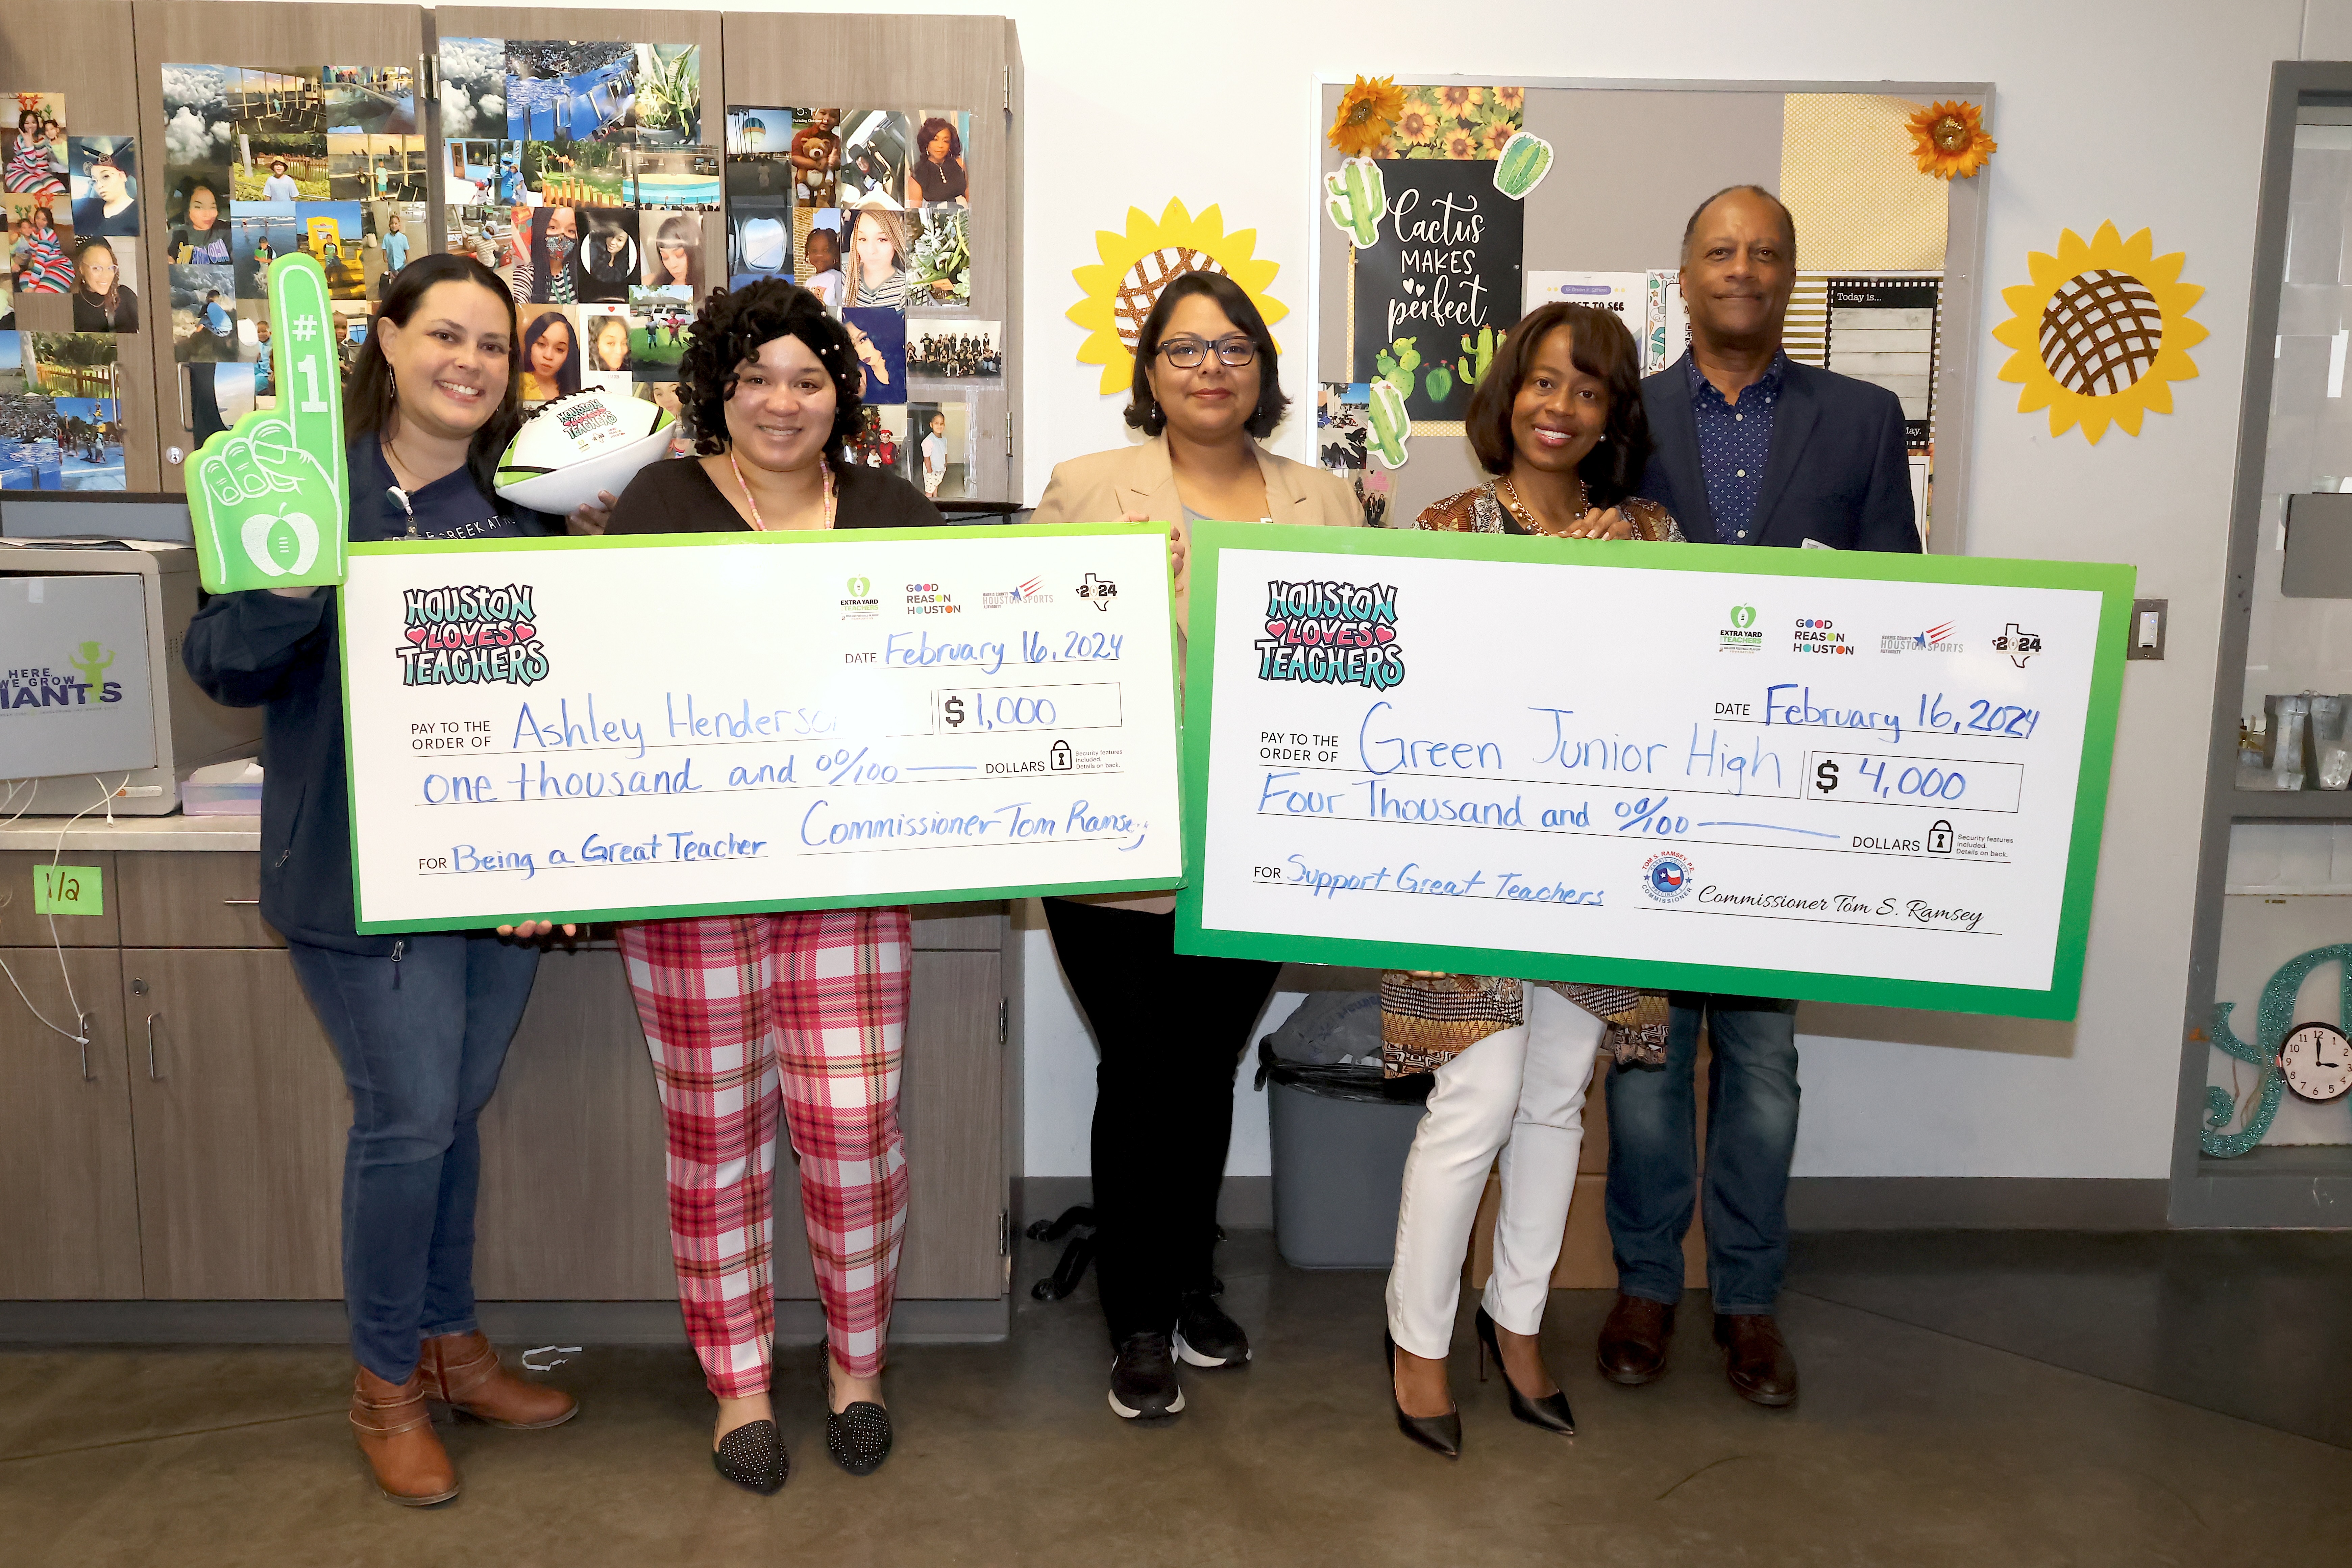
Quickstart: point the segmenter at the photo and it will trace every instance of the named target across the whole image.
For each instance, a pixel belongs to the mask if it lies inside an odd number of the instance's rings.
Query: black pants
[[[1092,1134],[1092,1175],[1100,1293],[1113,1343],[1139,1331],[1170,1330],[1182,1292],[1204,1287],[1213,1276],[1217,1201],[1230,1139],[1234,1081],[1251,1026],[1273,989],[1281,966],[1271,962],[1177,955],[1172,949],[1174,917],[1048,898],[1044,903],[1062,966],[1094,1031],[1100,1055]]]

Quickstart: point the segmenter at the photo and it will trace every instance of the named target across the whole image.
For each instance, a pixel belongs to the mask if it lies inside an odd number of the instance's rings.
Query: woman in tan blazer
[[[1176,955],[1172,895],[1148,894],[1047,900],[1045,906],[1065,973],[1093,1026],[1100,1055],[1091,1142],[1099,1288],[1115,1352],[1108,1402],[1120,1417],[1169,1419],[1185,1407],[1176,1362],[1204,1368],[1243,1366],[1251,1355],[1245,1332],[1214,1304],[1215,1211],[1231,1130],[1234,1080],[1249,1033],[1280,972],[1273,962]],[[1276,346],[1248,295],[1224,275],[1197,270],[1164,289],[1140,330],[1128,423],[1152,439],[1057,464],[1033,519],[1036,522],[1151,521],[1170,523],[1179,636],[1189,622],[1189,524],[1205,519],[1360,527],[1363,513],[1349,487],[1335,475],[1266,452],[1257,442],[1277,426],[1288,403],[1278,384]]]

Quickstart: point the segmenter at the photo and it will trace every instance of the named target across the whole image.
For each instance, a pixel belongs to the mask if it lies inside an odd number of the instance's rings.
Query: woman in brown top
[[[1580,1109],[1604,1037],[1625,1057],[1663,1050],[1666,1016],[1664,999],[1628,990],[1478,976],[1391,973],[1382,983],[1383,1056],[1390,1075],[1433,1070],[1436,1077],[1405,1168],[1395,1253],[1387,1295],[1395,1418],[1408,1437],[1452,1458],[1460,1455],[1460,1420],[1448,1391],[1445,1359],[1454,1329],[1462,1265],[1487,1172],[1500,1152],[1502,1189],[1492,1274],[1476,1316],[1483,1373],[1487,1355],[1499,1361],[1514,1415],[1563,1436],[1574,1431],[1569,1404],[1543,1365],[1536,1340],[1565,1228],[1581,1145]],[[1419,517],[1421,528],[1574,538],[1682,539],[1674,518],[1633,492],[1652,447],[1638,387],[1639,354],[1630,332],[1613,314],[1584,305],[1548,304],[1525,318],[1507,336],[1473,395],[1465,427],[1489,482],[1436,502]]]

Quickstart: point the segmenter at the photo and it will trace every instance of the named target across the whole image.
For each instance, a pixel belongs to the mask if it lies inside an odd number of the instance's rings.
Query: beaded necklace
[[[837,503],[835,477],[829,464],[821,463],[823,487],[822,530],[834,530],[837,510]],[[754,531],[767,531],[758,504],[742,475],[732,449],[728,452],[730,466],[751,510],[751,525]]]

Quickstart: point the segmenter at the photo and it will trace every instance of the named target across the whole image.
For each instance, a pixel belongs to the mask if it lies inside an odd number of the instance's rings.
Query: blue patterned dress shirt
[[[1683,362],[1691,394],[1700,462],[1717,542],[1726,544],[1747,543],[1752,532],[1760,537],[1756,517],[1760,485],[1769,458],[1776,408],[1789,362],[1783,351],[1777,350],[1763,376],[1742,390],[1737,405],[1728,402],[1697,368],[1694,356],[1686,354]]]

